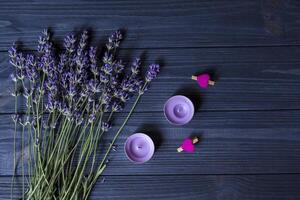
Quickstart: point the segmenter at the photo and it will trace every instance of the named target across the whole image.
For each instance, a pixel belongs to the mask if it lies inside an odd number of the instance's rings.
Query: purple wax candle
[[[128,159],[135,163],[140,163],[138,164],[144,163],[151,159],[154,153],[154,148],[155,150],[154,144],[152,140],[148,135],[141,133],[135,133],[127,138],[126,142],[124,147],[125,153]]]
[[[180,95],[176,95],[178,96],[174,96],[168,99],[164,106],[164,113],[166,118],[171,124],[178,125],[182,125],[186,124],[193,118],[194,112],[194,106],[190,99],[187,98],[187,97]]]

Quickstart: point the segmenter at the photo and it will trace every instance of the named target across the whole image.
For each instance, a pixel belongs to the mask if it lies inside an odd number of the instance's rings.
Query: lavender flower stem
[[[91,169],[89,175],[87,179],[88,181],[91,178],[95,163],[96,158],[96,154],[99,141],[99,140],[102,136],[104,132],[103,130],[100,131],[101,124],[102,120],[101,121],[100,119],[98,126],[96,130],[96,135],[95,144],[93,145],[94,147],[94,151],[92,163]],[[108,123],[110,123],[110,121],[113,115],[114,111],[112,110],[107,120]],[[102,119],[102,115],[101,118]]]
[[[91,182],[91,183],[88,188],[86,196],[87,199],[89,193],[92,188],[93,185],[101,174],[102,174],[103,168],[105,168],[104,164],[106,160],[108,155],[110,152],[112,148],[115,143],[115,142],[119,135],[120,134],[127,123],[129,119],[136,107],[140,99],[143,94],[144,93],[139,93],[139,94],[136,99],[130,111],[124,121],[120,128],[119,128],[112,141],[101,162],[97,170],[96,169],[96,174],[94,178]],[[148,83],[146,81],[141,89],[144,90]]]
[[[15,176],[16,170],[16,140],[17,124],[17,120],[15,120],[14,123],[14,130],[13,139],[14,137],[13,146],[14,150],[13,161],[13,173],[11,187],[11,200],[13,199],[14,183]],[[15,97],[15,115],[17,115],[17,109],[18,103],[17,94]],[[17,90],[17,81],[16,80],[15,85],[14,89],[16,93]],[[17,72],[17,67],[16,70]]]

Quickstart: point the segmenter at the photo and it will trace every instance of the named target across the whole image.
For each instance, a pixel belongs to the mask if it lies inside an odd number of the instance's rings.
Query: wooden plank
[[[145,58],[145,65],[155,61],[162,65],[161,72],[157,80],[153,81],[151,88],[142,99],[141,103],[136,110],[140,112],[157,111],[161,112],[165,101],[171,96],[177,94],[182,94],[190,97],[201,111],[214,110],[261,110],[284,109],[300,109],[300,47],[266,47],[262,48],[231,48],[177,49],[128,50],[121,51],[121,57],[129,63],[128,59],[142,54]],[[12,67],[8,64],[7,54],[2,52],[0,55],[0,113],[10,113],[14,112],[14,98],[9,95],[13,85],[8,75],[13,71]],[[200,89],[195,81],[190,80],[190,76],[195,73],[207,70],[213,72],[217,82],[215,86],[208,89]],[[20,109],[24,111],[24,105]]]
[[[300,174],[292,174],[290,175],[215,175],[161,176],[105,176],[105,181],[101,183],[101,178],[96,184],[90,198],[92,200],[109,200],[120,199],[124,200],[139,199],[145,199],[150,200],[157,199],[188,200],[197,200],[201,199],[206,200],[224,199],[263,200],[295,200],[300,198],[299,186],[300,182]],[[0,177],[0,199],[5,200],[10,199],[10,177]],[[20,182],[18,182],[14,195],[17,199],[20,195],[22,187]]]
[[[107,1],[56,1],[52,2],[36,1],[0,1],[0,25],[1,29],[0,38],[0,49],[5,51],[12,42],[16,40],[23,41],[30,49],[34,46],[38,35],[42,29],[49,27],[55,31],[55,36],[61,39],[63,35],[71,31],[86,28],[91,28],[96,39],[102,39],[116,29],[123,28],[128,30],[128,36],[124,46],[128,48],[186,47],[223,46],[253,46],[300,45],[300,26],[299,4],[298,0],[285,1],[259,0],[229,1],[202,1],[188,0],[184,1],[154,0],[143,2],[137,0],[119,1],[121,0]]]
[[[278,173],[300,173],[300,126],[299,122],[300,118],[300,111],[270,111],[266,112],[260,111],[240,111],[236,112],[202,112],[196,113],[193,120],[188,125],[180,127],[175,127],[167,123],[162,113],[135,113],[120,136],[116,144],[118,150],[112,153],[109,158],[109,167],[103,172],[107,175],[131,175],[184,174],[237,174]],[[156,153],[151,161],[143,165],[136,165],[127,160],[123,151],[123,146],[126,138],[134,132],[144,132],[148,134],[152,137],[156,145]],[[13,153],[13,126],[8,115],[0,115],[0,175],[11,175],[13,167],[12,163]],[[176,152],[177,147],[181,144],[182,140],[191,135],[198,135],[201,140],[195,153],[189,154]],[[103,152],[114,135],[116,128],[113,128],[106,136],[105,141],[100,144],[99,150]],[[122,114],[116,117],[114,124],[118,128],[125,116]],[[20,132],[17,139],[18,153],[18,161],[20,157]],[[103,157],[99,154],[98,158],[99,160]]]

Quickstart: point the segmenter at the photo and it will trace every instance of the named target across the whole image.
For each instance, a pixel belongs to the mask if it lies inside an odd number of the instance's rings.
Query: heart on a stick
[[[196,137],[192,139],[188,138],[184,140],[182,144],[177,150],[179,152],[183,151],[188,152],[193,152],[195,151],[195,147],[194,144],[198,142],[198,138]]]
[[[202,88],[207,88],[210,84],[212,87],[215,83],[215,82],[211,80],[211,78],[209,74],[199,74],[201,75],[193,76],[192,75],[192,79],[197,81],[198,85]]]

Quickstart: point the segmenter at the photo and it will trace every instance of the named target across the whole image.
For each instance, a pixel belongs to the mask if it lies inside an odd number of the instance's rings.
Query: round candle
[[[141,133],[136,133],[127,138],[124,148],[125,149],[125,153],[128,159],[136,163],[144,163],[151,159],[154,153],[154,148],[155,150],[154,144],[152,140],[148,135]]]
[[[194,112],[194,106],[190,99],[189,99],[186,97],[181,95],[177,95],[168,99],[164,106],[164,113],[166,118],[171,124],[178,125],[182,125],[186,124],[193,118]]]

